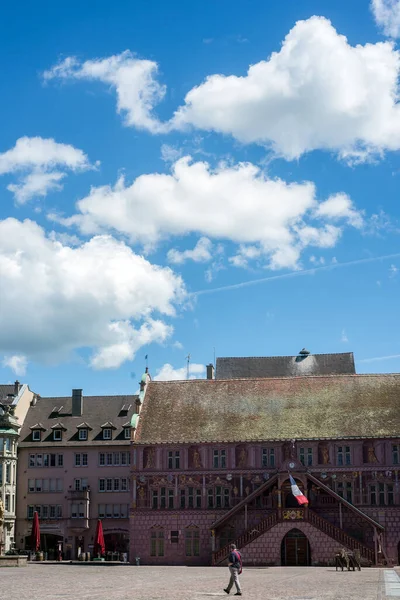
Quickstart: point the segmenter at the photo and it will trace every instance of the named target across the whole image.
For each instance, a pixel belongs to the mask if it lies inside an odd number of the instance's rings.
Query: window
[[[161,509],[165,509],[166,507],[166,489],[165,487],[161,487],[160,492],[160,507]]]
[[[34,454],[30,454],[29,457],[29,468],[35,467],[35,461],[36,455]]]
[[[198,528],[188,528],[185,532],[185,552],[186,556],[190,557],[191,556],[195,556],[195,557],[200,555],[200,537]]]
[[[111,440],[112,438],[112,432],[111,428],[104,428],[103,431],[103,439],[106,440]]]
[[[114,492],[118,492],[120,489],[120,479],[118,478],[114,478],[114,482],[113,489]]]
[[[337,449],[337,462],[338,466],[349,465],[351,464],[351,451],[349,446],[339,446]]]
[[[83,429],[79,429],[79,440],[82,441],[86,441],[88,438],[88,429],[84,428]]]
[[[88,457],[87,453],[77,453],[79,454],[75,454],[75,467],[84,467],[88,466]]]
[[[43,506],[42,509],[42,519],[48,519],[49,509],[49,507],[47,506]]]
[[[37,454],[36,457],[36,467],[42,467],[43,465],[43,455],[41,454]]]
[[[113,491],[113,479],[111,478],[107,478],[106,481],[106,491],[109,492]]]
[[[188,508],[194,508],[194,489],[193,487],[189,487],[188,490]]]
[[[62,517],[62,507],[61,505],[57,505],[56,508],[56,517],[57,519],[61,519]]]
[[[34,510],[34,506],[33,505],[29,505],[27,508],[27,518],[31,520],[33,519]]]
[[[121,491],[129,491],[129,478],[124,477],[122,478],[121,479],[121,488],[120,486]]]
[[[32,433],[32,440],[35,441],[41,441],[41,431],[39,430],[33,430]]]
[[[181,489],[180,492],[180,508],[182,508],[182,509],[186,507],[186,491],[185,489]]]
[[[10,452],[11,450],[11,443],[10,438],[5,438],[5,450],[6,452]]]
[[[210,487],[207,491],[207,504],[208,508],[226,508],[230,506],[230,492],[229,488],[224,488],[220,486],[216,486],[215,490]]]
[[[305,447],[300,447],[299,454],[299,459],[301,463],[305,466],[312,466],[313,462],[313,451],[312,447],[304,448]]]
[[[128,518],[128,505],[126,504],[121,504],[120,507],[120,517],[123,518]]]
[[[179,469],[180,467],[180,452],[178,451],[169,451],[168,454],[168,469]]]
[[[11,483],[11,466],[10,464],[6,464],[6,468],[5,481],[7,483]]]
[[[119,518],[120,516],[120,505],[118,504],[114,504],[113,507],[113,518]]]
[[[380,484],[374,484],[370,486],[370,503],[373,505],[379,505],[383,506],[385,505],[394,506],[394,489],[393,484],[378,483]]]
[[[400,446],[399,444],[396,444],[392,445],[392,463],[395,465],[399,465],[400,463]]]
[[[196,508],[201,508],[202,506],[202,493],[201,489],[196,489]]]
[[[128,464],[128,461],[129,453],[125,452],[121,452],[121,465],[124,466]]]
[[[124,430],[124,437],[126,440],[130,440],[131,434],[130,428],[128,427],[127,426]]]
[[[170,537],[171,541],[171,543],[175,543],[175,544],[179,543],[179,531],[171,531]]]
[[[28,479],[28,492],[32,493],[35,492],[35,480],[33,479]]]
[[[54,505],[50,505],[50,519],[55,519],[56,517],[56,506]]]
[[[99,504],[98,507],[98,518],[104,518],[105,516],[105,504]]]
[[[352,503],[352,483],[350,482],[338,482],[337,485],[337,493],[343,498],[349,502]]]
[[[86,478],[79,478],[74,480],[74,487],[76,491],[82,491],[87,490],[88,486],[88,479]]]
[[[106,504],[106,517],[108,518],[112,518],[112,504]]]
[[[57,466],[59,467],[63,467],[63,454],[58,454],[57,457]],[[51,456],[53,456],[52,454]]]
[[[5,497],[5,511],[8,512],[10,511],[10,494],[6,494]]]
[[[38,492],[42,492],[42,480],[40,479],[36,479],[35,482],[35,491]]]
[[[153,490],[152,493],[152,509],[158,509],[158,492],[157,490]]]
[[[213,452],[213,467],[216,468],[226,468],[226,450],[220,450],[214,449]]]
[[[54,429],[53,432],[53,440],[56,441],[61,441],[62,439],[62,430],[60,429]]]
[[[103,478],[99,479],[99,492],[105,492],[106,488],[105,487],[105,480],[106,479]]]
[[[169,509],[173,509],[174,507],[174,491],[173,489],[169,489],[168,492],[168,507]]]
[[[164,529],[157,529],[155,530],[151,530],[151,533],[150,555],[156,557],[154,556],[163,557],[164,555]]]
[[[275,452],[274,448],[262,448],[262,467],[274,467],[275,465]]]
[[[48,454],[44,454],[43,457],[43,466],[45,467],[49,467],[50,457],[50,455]]]
[[[105,466],[105,453],[99,453],[99,466]]]
[[[107,453],[106,457],[107,459],[107,466],[112,466],[113,464],[113,453]]]

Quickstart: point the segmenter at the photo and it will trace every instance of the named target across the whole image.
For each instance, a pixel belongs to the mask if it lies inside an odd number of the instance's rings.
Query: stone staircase
[[[349,535],[343,530],[334,525],[308,508],[304,509],[297,509],[302,511],[304,518],[301,522],[307,522],[336,541],[339,547],[343,547],[352,550],[359,550],[361,556],[374,564],[375,558],[374,549],[367,546],[355,538]],[[212,565],[216,565],[222,562],[228,557],[230,543],[234,543],[238,549],[242,549],[249,544],[272,528],[279,522],[283,521],[277,509],[269,514],[256,525],[250,527],[233,541],[227,544],[212,554]]]

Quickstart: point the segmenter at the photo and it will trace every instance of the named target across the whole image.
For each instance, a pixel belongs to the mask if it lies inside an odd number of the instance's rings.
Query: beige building
[[[16,539],[18,549],[29,549],[31,527],[34,510],[38,511],[41,531],[41,548],[51,559],[60,546],[65,559],[75,559],[83,552],[92,552],[97,520],[102,518],[107,552],[125,553],[129,551],[130,461],[130,441],[131,421],[135,419],[139,401],[138,396],[99,396],[83,397],[82,390],[74,389],[71,397],[40,398],[30,407],[20,434]]]
[[[17,470],[17,452],[19,432],[34,396],[29,387],[17,381],[13,384],[0,385],[0,501],[2,516],[2,523],[0,527],[0,554],[11,550],[15,545],[16,494]]]

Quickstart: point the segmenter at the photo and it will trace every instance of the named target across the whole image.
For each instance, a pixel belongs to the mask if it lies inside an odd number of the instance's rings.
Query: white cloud
[[[7,355],[22,355],[39,360],[61,360],[79,348],[89,348],[94,352],[90,364],[95,368],[117,367],[126,360],[130,360],[141,346],[153,342],[163,343],[172,332],[172,327],[161,320],[160,316],[173,317],[176,308],[186,297],[182,280],[169,269],[154,265],[135,253],[127,246],[109,236],[97,236],[75,248],[46,236],[42,228],[28,219],[23,222],[10,218],[0,222],[0,270],[2,282],[0,321],[1,340],[0,351]]]
[[[392,38],[396,38],[400,37],[400,0],[371,0],[371,7],[376,23],[382,30],[385,35]]]
[[[397,265],[391,264],[390,268],[389,269],[389,276],[392,278],[396,277],[397,274],[399,270],[396,266]]]
[[[361,214],[355,209],[351,200],[347,194],[341,193],[332,196],[318,206],[315,214],[323,218],[328,218],[335,221],[344,219],[348,221],[349,224],[357,228],[361,228],[363,224],[363,219]]]
[[[127,51],[120,54],[101,59],[88,60],[82,63],[75,57],[68,57],[44,73],[43,77],[46,82],[55,79],[67,80],[72,79],[80,80],[99,81],[110,85],[116,90],[117,98],[117,110],[124,115],[125,125],[134,126],[140,129],[145,129],[153,133],[159,133],[164,131],[166,127],[156,118],[152,116],[152,109],[164,98],[166,87],[158,83],[156,79],[158,68],[157,64],[152,61],[135,58],[131,52]]]
[[[183,157],[172,166],[170,174],[149,174],[140,176],[130,185],[126,184],[124,178],[120,178],[114,187],[106,186],[92,188],[89,195],[77,203],[78,214],[64,220],[51,214],[50,217],[67,226],[77,225],[83,234],[99,233],[114,230],[130,237],[133,242],[152,246],[163,239],[195,233],[211,239],[230,240],[241,245],[240,253],[249,257],[250,247],[254,255],[262,255],[273,268],[296,266],[302,250],[308,246],[333,247],[343,231],[337,222],[341,217],[343,224],[350,222],[354,225],[356,212],[340,215],[334,210],[328,211],[330,198],[324,203],[317,203],[315,185],[311,182],[287,183],[280,179],[270,179],[256,165],[249,163],[241,163],[234,165],[221,164],[213,170],[207,162],[192,162],[190,157]]]
[[[40,196],[45,197],[49,191],[58,191],[62,189],[61,181],[66,175],[65,171],[79,172],[94,168],[83,151],[67,144],[58,143],[52,139],[22,137],[18,139],[14,147],[0,155],[0,175],[19,173],[19,182],[10,184],[6,187],[9,191],[13,192],[17,203],[22,204],[34,197]]]
[[[171,124],[175,128],[193,127],[232,135],[243,143],[270,144],[275,152],[290,160],[315,149],[324,149],[336,152],[344,158],[358,162],[365,160],[372,155],[400,148],[400,107],[397,101],[397,83],[400,71],[399,53],[390,42],[351,46],[345,37],[339,34],[326,18],[314,16],[307,20],[297,22],[286,37],[280,50],[271,54],[268,59],[251,65],[246,76],[211,75],[202,83],[187,93],[184,104],[176,112]]]
[[[167,363],[157,370],[154,380],[159,381],[187,380],[187,366],[180,368],[175,369],[171,364]],[[189,365],[189,379],[193,379],[204,378],[206,371],[206,367],[203,365],[194,363]]]
[[[347,343],[349,342],[347,334],[345,329],[343,329],[341,335],[341,342],[343,343]]]
[[[183,345],[180,341],[176,340],[178,341],[175,341],[172,345],[173,348],[178,350],[182,350],[183,349]]]
[[[5,356],[2,363],[4,367],[8,367],[12,369],[14,373],[18,376],[23,376],[26,374],[26,370],[28,361],[26,356],[22,355],[14,355],[10,356]]]
[[[181,264],[188,260],[192,260],[195,262],[207,262],[211,260],[212,256],[212,251],[213,245],[210,239],[203,237],[198,240],[198,241],[194,248],[191,250],[180,251],[175,249],[170,249],[167,254],[168,262],[175,264]]]
[[[172,163],[179,159],[182,155],[182,151],[172,146],[167,144],[163,144],[161,147],[161,157],[163,161],[168,163]]]

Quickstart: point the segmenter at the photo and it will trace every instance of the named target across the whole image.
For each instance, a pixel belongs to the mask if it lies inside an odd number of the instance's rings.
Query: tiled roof
[[[14,384],[0,384],[0,403],[5,405],[12,404],[12,403],[14,399]],[[12,397],[7,395],[12,395]]]
[[[353,353],[337,353],[335,354],[314,354],[291,356],[253,357],[227,357],[217,358],[216,365],[216,379],[249,378],[280,377],[319,375],[355,374],[354,358]]]
[[[126,445],[128,443],[124,436],[124,424],[132,417],[135,407],[136,395],[121,395],[119,396],[83,396],[83,414],[79,416],[72,416],[72,397],[56,397],[46,398],[40,397],[34,405],[29,408],[21,432],[19,446],[24,447],[66,446],[75,445],[82,446],[116,444]],[[32,436],[31,427],[39,422],[45,430],[41,442],[32,442]],[[101,426],[111,420],[115,428],[112,440],[103,440],[103,434]],[[62,441],[53,441],[53,435],[52,426],[61,423],[66,428]],[[79,428],[84,422],[90,423],[90,429],[87,440],[79,440]],[[124,404],[131,407],[128,412],[119,416],[121,408]],[[54,412],[54,407],[62,407],[61,412]]]
[[[138,443],[145,444],[174,442],[189,443],[195,442],[246,441],[367,437],[400,436],[400,374],[388,375],[351,375],[280,378],[215,380],[197,380],[166,382],[149,382],[135,438]]]

